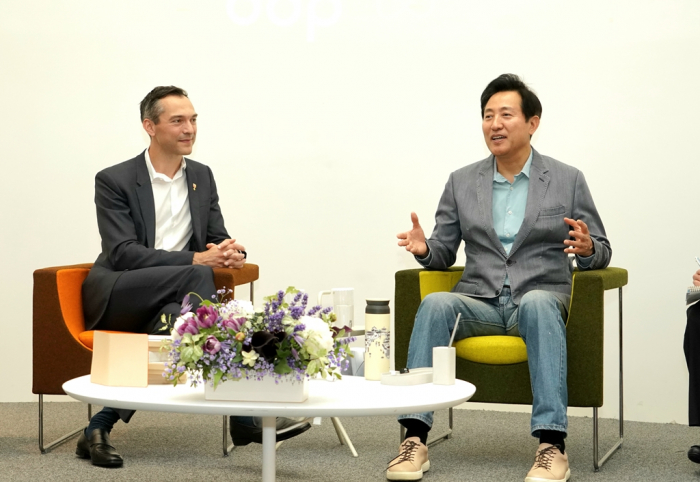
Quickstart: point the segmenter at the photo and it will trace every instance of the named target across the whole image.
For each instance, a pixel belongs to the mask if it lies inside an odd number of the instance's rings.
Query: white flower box
[[[209,383],[205,383],[205,400],[211,400],[268,402],[305,402],[308,398],[308,381],[305,376],[300,382],[293,377],[284,377],[280,380],[270,377],[264,377],[260,380],[253,378],[248,379],[242,378],[238,380],[229,380],[219,383],[215,390]]]

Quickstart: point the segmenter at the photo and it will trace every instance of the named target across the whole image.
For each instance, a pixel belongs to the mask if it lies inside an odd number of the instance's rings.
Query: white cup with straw
[[[456,376],[456,350],[452,345],[461,316],[461,312],[457,317],[448,346],[442,347],[433,347],[433,383],[437,385],[454,385]]]

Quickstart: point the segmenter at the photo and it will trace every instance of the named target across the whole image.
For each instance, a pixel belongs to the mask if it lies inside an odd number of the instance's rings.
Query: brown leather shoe
[[[386,476],[388,480],[420,480],[425,472],[430,469],[430,462],[428,458],[428,451],[427,446],[421,443],[419,437],[411,437],[404,440],[400,447],[398,456],[390,462],[386,472]]]
[[[525,478],[525,482],[566,482],[570,477],[570,472],[568,460],[568,456],[562,453],[558,445],[543,443],[539,445],[535,458],[535,463]]]
[[[77,443],[76,453],[80,458],[90,459],[93,465],[104,467],[121,467],[123,464],[123,460],[116,450],[111,444],[109,432],[103,429],[96,429],[91,432],[89,439],[85,435],[83,431],[80,436]]]

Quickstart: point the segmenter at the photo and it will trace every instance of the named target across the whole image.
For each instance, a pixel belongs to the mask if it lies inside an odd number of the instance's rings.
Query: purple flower
[[[304,313],[304,307],[302,306],[294,306],[290,308],[290,314],[293,319],[298,320]]]
[[[176,330],[180,336],[184,336],[185,333],[190,333],[191,335],[195,335],[199,333],[199,329],[195,320],[190,318],[184,321],[180,326],[176,328]]]
[[[221,347],[220,341],[214,336],[210,335],[206,340],[203,346],[203,350],[208,353],[212,355],[220,351]]]
[[[197,322],[201,328],[209,328],[213,326],[216,322],[218,318],[218,314],[217,310],[213,307],[209,306],[200,306],[197,310]]]
[[[229,329],[237,332],[241,330],[240,329],[243,323],[245,323],[246,319],[245,317],[241,317],[236,319],[234,318],[229,318],[222,320],[222,325],[224,329]]]
[[[183,299],[181,306],[181,309],[180,314],[183,315],[191,311],[193,304],[189,303],[190,297],[188,293]]]

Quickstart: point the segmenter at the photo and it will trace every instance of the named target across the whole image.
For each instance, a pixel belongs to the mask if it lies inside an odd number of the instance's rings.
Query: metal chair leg
[[[453,407],[448,408],[448,430],[439,435],[434,438],[427,441],[427,447],[431,447],[441,442],[453,438]],[[402,443],[405,437],[406,431],[405,427],[401,426],[400,429],[400,443]]]
[[[85,426],[79,428],[55,440],[47,445],[44,445],[44,431],[43,400],[43,394],[39,394],[39,399],[38,404],[39,414],[38,441],[41,455],[47,453],[57,446],[65,442],[85,429]],[[88,423],[92,415],[91,404],[88,404]]]
[[[427,441],[427,447],[431,447],[446,440],[451,439],[453,435],[453,407],[448,408],[448,426],[449,426],[448,430],[439,435],[434,438]]]
[[[623,301],[622,286],[619,289],[619,439],[611,449],[599,460],[598,457],[598,431],[598,410],[595,406],[593,409],[593,449],[594,471],[598,472],[600,468],[612,455],[616,451],[622,446],[624,434],[623,390]]]

